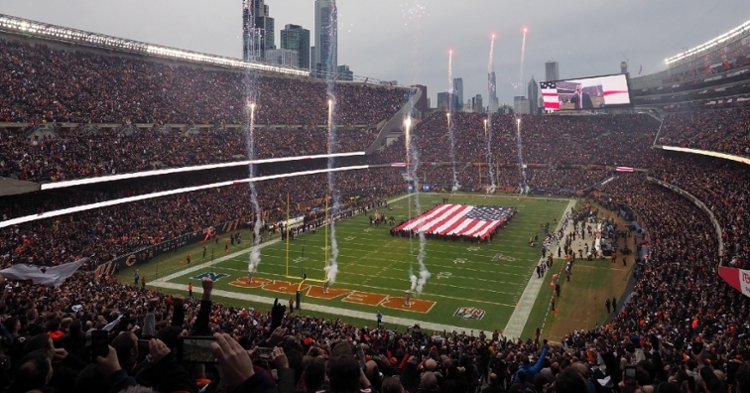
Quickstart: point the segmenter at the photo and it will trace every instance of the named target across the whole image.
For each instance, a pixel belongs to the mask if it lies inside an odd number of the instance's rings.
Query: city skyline
[[[435,107],[437,93],[448,89],[448,51],[453,49],[453,75],[463,78],[465,96],[471,97],[478,93],[488,98],[488,50],[492,33],[496,34],[494,64],[499,105],[512,103],[513,96],[525,94],[528,75],[545,76],[544,63],[552,58],[561,65],[561,78],[619,73],[621,62],[627,59],[633,77],[642,68],[643,76],[665,69],[664,59],[705,42],[745,22],[750,16],[750,1],[726,0],[718,4],[690,0],[677,3],[671,0],[655,3],[641,0],[625,3],[607,3],[583,1],[572,4],[551,3],[541,11],[527,5],[505,4],[495,7],[473,2],[440,4],[383,0],[376,7],[365,3],[341,0],[337,2],[338,14],[337,66],[347,64],[359,75],[385,80],[396,80],[402,85],[422,84],[427,86],[429,97]],[[208,3],[198,0],[164,0],[160,1],[100,2],[89,0],[50,1],[41,6],[35,1],[0,0],[0,13],[68,27],[184,49],[238,58],[242,58],[241,0],[230,0]],[[313,32],[315,25],[315,6],[312,0],[264,0],[277,26],[298,25]],[[522,30],[528,27],[524,69],[525,81],[519,81]],[[457,29],[444,28],[458,20],[472,21]],[[587,23],[571,24],[565,15],[573,15]],[[273,38],[280,47],[280,28]]]

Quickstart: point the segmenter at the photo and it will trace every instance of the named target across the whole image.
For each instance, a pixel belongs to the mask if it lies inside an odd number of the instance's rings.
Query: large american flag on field
[[[541,82],[540,84],[543,101],[545,110],[560,110],[560,105],[557,87],[555,82]]]
[[[483,239],[489,235],[492,231],[508,219],[515,209],[511,207],[491,207],[451,204],[442,204],[423,214],[395,228],[398,231],[404,230],[434,234],[468,236]]]

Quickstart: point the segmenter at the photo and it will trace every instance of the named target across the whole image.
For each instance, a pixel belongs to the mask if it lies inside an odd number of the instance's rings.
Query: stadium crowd
[[[540,335],[526,340],[506,337],[500,332],[430,332],[415,326],[403,331],[391,326],[353,326],[334,320],[299,316],[277,303],[267,311],[218,305],[211,300],[212,281],[201,281],[201,300],[172,296],[80,270],[55,289],[17,282],[5,284],[0,303],[0,386],[7,392],[230,392],[424,393],[428,392],[645,393],[749,393],[750,383],[750,300],[724,283],[718,275],[719,245],[709,217],[687,199],[646,180],[644,173],[624,174],[601,185],[611,175],[598,165],[650,168],[652,175],[691,192],[709,207],[722,226],[726,264],[748,268],[747,170],[741,165],[660,152],[650,148],[660,124],[647,115],[521,116],[520,141],[515,116],[497,115],[490,121],[497,186],[511,188],[523,183],[524,172],[519,169],[519,145],[523,146],[523,163],[543,164],[526,168],[526,182],[537,189],[593,189],[585,198],[615,212],[625,205],[635,211],[647,232],[635,235],[639,244],[650,246],[647,258],[637,258],[639,277],[631,294],[605,324],[590,331],[577,331],[560,338],[561,346],[550,346]],[[243,122],[247,86],[258,87],[258,124],[296,125],[288,130],[259,132],[259,154],[265,158],[326,150],[325,133],[309,126],[325,124],[327,96],[324,83],[291,78],[263,77],[253,80],[235,72],[210,70],[0,39],[0,90],[0,121],[229,124]],[[86,256],[93,265],[146,246],[230,220],[253,222],[249,186],[236,185],[83,212],[0,229],[0,264],[59,265]],[[240,132],[220,130],[194,136],[146,131],[132,135],[68,131],[53,139],[29,139],[19,133],[0,131],[2,176],[49,181],[152,169],[155,159],[170,167],[230,161],[247,152]],[[455,179],[449,167],[430,163],[451,161],[450,145],[455,144],[455,163],[487,162],[484,115],[455,113],[450,128],[444,113],[437,113],[418,124],[413,132],[424,181],[445,189],[455,181],[471,190],[480,190],[490,172],[487,167],[458,164]],[[664,124],[661,141],[747,155],[745,110],[670,116]],[[0,213],[6,218],[46,211],[79,202],[114,198],[236,176],[234,171],[185,178],[150,179],[126,189],[72,192],[55,201],[54,194],[4,200]],[[329,190],[325,174],[259,183],[258,194],[266,224],[284,218],[288,193],[295,216],[319,205]],[[339,123],[371,125],[390,117],[404,102],[403,90],[338,84],[337,116]],[[389,167],[339,173],[334,176],[345,209],[379,202],[385,196],[403,192],[405,181],[398,170]],[[212,336],[210,364],[200,365],[180,357],[181,335]],[[383,163],[404,161],[405,148],[398,142],[370,160]],[[373,133],[363,129],[346,136],[339,149],[354,149]],[[106,330],[108,348],[95,341],[94,334]],[[286,139],[277,142],[275,132],[290,132]]]
[[[634,167],[649,167],[658,155],[650,148],[661,123],[647,115],[611,115],[603,114],[595,116],[543,116],[521,115],[520,122],[523,163],[535,164],[629,166]],[[451,127],[453,136],[455,162],[462,163],[488,162],[484,123],[488,116],[480,113],[452,113],[451,118],[452,127],[448,125],[446,113],[437,111],[416,125],[413,131],[413,142],[421,162],[451,162]],[[500,114],[492,116],[492,124],[487,133],[491,133],[491,161],[502,165],[519,163],[519,146],[517,124],[515,115]],[[402,163],[405,159],[405,151],[394,151],[390,158]]]
[[[73,50],[45,42],[26,42],[0,37],[0,91],[6,92],[0,98],[0,122],[38,123],[42,122],[180,124],[241,124],[250,119],[247,113],[248,97],[256,97],[255,124],[320,125],[328,123],[328,98],[326,81],[286,77],[246,75],[238,71],[205,68],[87,50],[80,47]],[[391,117],[406,102],[406,89],[348,83],[336,83],[335,88],[335,120],[338,125],[374,125]]]
[[[0,176],[38,182],[49,182],[171,168],[247,160],[249,156],[249,139],[245,130],[222,128],[190,134],[174,130],[162,132],[156,127],[146,130],[140,129],[130,135],[113,130],[100,130],[92,131],[80,128],[72,130],[59,130],[57,137],[25,137],[25,130],[13,131],[0,128],[0,148],[5,154],[0,159]],[[254,131],[255,143],[254,158],[259,159],[328,153],[327,130],[321,127],[289,127],[284,129],[260,128]],[[352,152],[365,150],[375,139],[375,132],[367,129],[339,127],[333,152]]]
[[[746,209],[747,199],[747,188],[743,185],[750,184],[750,176],[745,165],[715,158],[689,157],[678,154],[671,154],[669,160],[662,161],[662,165],[653,171],[654,176],[664,181],[679,187],[696,197],[708,207],[714,215],[721,226],[724,251],[721,261],[728,266],[744,269],[750,269],[750,236],[747,231],[747,224],[750,220],[750,212]]]
[[[733,108],[735,109],[682,112],[670,115],[665,118],[657,144],[662,145],[675,146],[708,150],[746,157],[750,157],[750,108]]]
[[[184,234],[201,231],[206,228],[224,222],[240,219],[244,222],[254,222],[253,213],[250,202],[250,188],[244,183],[235,186],[192,192],[82,212],[0,229],[0,263],[4,265],[22,263],[56,265],[84,257],[90,257],[94,263],[104,262],[116,256]],[[285,218],[287,194],[294,203],[290,205],[291,213],[296,216],[305,213],[306,209],[329,193],[326,174],[302,177],[272,180],[259,183],[257,190],[264,221],[275,222]],[[351,171],[338,173],[334,176],[343,204],[349,203],[349,198],[359,196],[370,198],[396,194],[404,186],[402,177],[390,168],[378,168],[369,170]]]
[[[648,259],[639,261],[644,271],[631,296],[606,325],[588,332],[574,332],[562,338],[562,346],[552,346],[538,340],[510,340],[497,331],[477,334],[426,331],[416,326],[405,331],[385,326],[364,328],[330,320],[285,314],[286,306],[274,305],[270,312],[217,305],[211,301],[212,281],[204,278],[201,301],[166,295],[111,280],[94,280],[90,273],[79,272],[58,288],[34,288],[12,283],[5,292],[0,312],[5,316],[3,342],[7,358],[5,373],[2,381],[12,393],[53,388],[60,392],[117,391],[133,385],[162,392],[218,390],[220,385],[230,392],[345,392],[370,391],[393,392],[474,392],[485,378],[488,391],[534,392],[628,391],[659,392],[747,392],[750,387],[750,352],[747,298],[723,284],[716,273],[717,242],[707,217],[688,201],[663,188],[646,182],[643,175],[631,174],[606,184],[591,195],[594,201],[614,211],[625,203],[641,216],[649,235],[638,240],[651,246]],[[218,364],[201,366],[179,358],[180,335],[214,336],[216,344],[210,346]],[[93,358],[89,349],[91,329],[106,329],[112,346],[106,356]],[[635,380],[631,386],[623,378],[624,369],[636,365]]]

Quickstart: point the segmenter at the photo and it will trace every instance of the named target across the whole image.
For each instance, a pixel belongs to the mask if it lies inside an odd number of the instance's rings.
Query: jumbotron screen
[[[623,74],[608,75],[565,80],[541,82],[540,86],[545,110],[551,111],[566,110],[590,110],[622,106],[630,106],[631,102],[627,75]]]

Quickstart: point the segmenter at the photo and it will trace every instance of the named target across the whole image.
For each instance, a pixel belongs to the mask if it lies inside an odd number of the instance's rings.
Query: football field
[[[361,214],[335,223],[339,251],[337,280],[325,294],[323,290],[324,270],[326,255],[326,238],[324,228],[302,234],[287,243],[276,237],[261,245],[261,262],[251,281],[246,278],[249,256],[248,239],[240,247],[232,246],[225,254],[223,238],[219,244],[212,242],[192,246],[192,250],[179,251],[180,255],[192,251],[192,265],[176,264],[177,255],[160,262],[162,272],[154,271],[154,263],[139,266],[142,273],[149,275],[149,284],[163,289],[184,291],[191,281],[198,292],[201,277],[211,277],[216,281],[214,295],[220,298],[232,299],[232,304],[257,306],[277,298],[285,304],[300,289],[302,314],[308,311],[328,317],[374,321],[376,312],[381,311],[386,323],[405,325],[421,322],[425,328],[435,330],[460,329],[486,331],[505,327],[514,311],[541,257],[541,247],[530,248],[527,240],[535,235],[543,236],[540,226],[548,222],[553,230],[568,206],[568,199],[504,196],[420,194],[422,211],[428,210],[448,197],[448,203],[467,205],[493,205],[517,208],[517,214],[489,244],[455,240],[426,239],[424,265],[430,274],[422,293],[412,294],[410,306],[406,307],[405,291],[411,288],[411,274],[419,276],[419,240],[389,235],[390,225],[371,226],[368,216]],[[417,216],[413,196],[404,196],[393,200],[388,211],[381,207],[378,212],[395,217],[397,223],[408,218],[411,203],[412,216]],[[202,258],[200,250],[205,244],[214,255],[213,259]],[[120,276],[126,283],[133,272],[126,270]],[[243,231],[243,239],[251,238],[250,231]],[[329,239],[328,244],[329,259],[332,251]],[[309,279],[302,282],[303,273]]]

